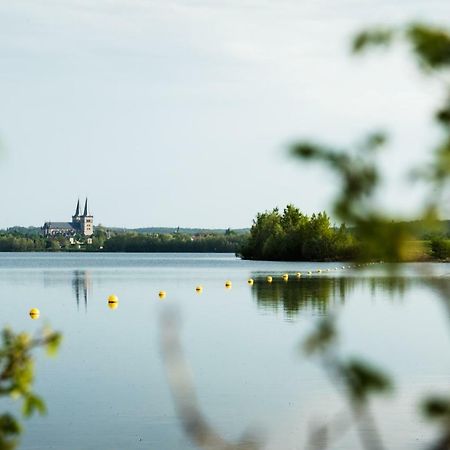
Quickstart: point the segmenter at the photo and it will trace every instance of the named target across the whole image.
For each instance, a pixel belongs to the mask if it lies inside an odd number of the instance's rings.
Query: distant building
[[[80,201],[78,200],[75,213],[72,217],[72,222],[46,222],[42,228],[45,237],[51,237],[62,236],[65,237],[72,237],[76,235],[80,235],[88,237],[92,236],[94,231],[93,220],[93,215],[89,214],[88,209],[88,200],[86,199],[83,214],[80,214]]]

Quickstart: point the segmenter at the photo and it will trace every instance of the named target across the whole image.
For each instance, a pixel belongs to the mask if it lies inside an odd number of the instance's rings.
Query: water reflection
[[[268,283],[265,277],[253,274],[254,284],[252,288],[252,295],[256,300],[258,308],[272,312],[278,312],[282,310],[288,319],[293,319],[302,311],[308,311],[316,315],[325,315],[330,307],[343,304],[349,294],[358,288],[369,288],[372,298],[381,292],[391,298],[404,296],[406,289],[422,281],[419,279],[389,276],[377,277],[304,277],[297,279],[290,279],[286,281],[274,278],[272,282]]]
[[[88,299],[92,292],[92,280],[88,271],[76,270],[73,273],[72,282],[73,292],[76,300],[77,310],[79,311],[80,304],[80,300],[82,300],[84,304],[84,308],[87,313]]]

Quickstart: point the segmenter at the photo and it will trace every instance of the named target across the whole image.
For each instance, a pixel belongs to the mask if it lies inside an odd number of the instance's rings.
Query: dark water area
[[[379,264],[351,268],[348,263],[295,263],[242,261],[229,254],[21,254],[0,254],[0,325],[35,333],[47,324],[63,333],[63,342],[57,357],[49,358],[41,351],[37,352],[35,391],[46,399],[48,415],[26,420],[21,449],[111,450],[116,449],[195,449],[180,426],[163,365],[160,344],[160,315],[169,308],[174,308],[182,318],[180,336],[195,384],[200,406],[213,425],[226,439],[236,440],[248,429],[260,430],[265,437],[265,449],[305,449],[305,437],[310,427],[345,409],[345,403],[318,363],[301,352],[301,343],[323,317],[336,316],[342,354],[364,358],[389,374],[396,384],[392,394],[374,401],[373,410],[387,448],[404,449],[426,448],[437,432],[419,413],[418,403],[429,393],[448,393],[450,386],[450,340],[449,315],[444,302],[450,269],[447,264],[406,264],[393,267]],[[360,448],[356,433],[352,430],[331,448],[339,449]],[[116,294],[120,300],[116,309],[108,308],[107,297]],[[31,307],[40,308],[40,320],[31,320],[27,313]],[[2,401],[2,408],[15,408],[14,404]],[[196,285],[204,286],[201,295],[195,292]],[[157,295],[162,289],[167,293],[163,300]],[[225,280],[233,282],[230,289],[225,288]],[[266,281],[267,274],[273,277],[272,284]],[[289,273],[287,282],[280,276]]]

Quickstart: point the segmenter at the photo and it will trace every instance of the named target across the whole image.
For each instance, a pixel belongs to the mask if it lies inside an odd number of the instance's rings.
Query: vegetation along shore
[[[292,205],[288,205],[281,213],[277,208],[257,215],[251,228],[235,230],[227,229],[218,230],[198,229],[152,228],[129,230],[97,226],[89,244],[80,236],[71,240],[63,236],[45,238],[37,227],[14,227],[0,232],[0,252],[39,252],[52,251],[119,252],[150,252],[235,253],[243,259],[264,260],[305,261],[329,261],[340,260],[344,261],[362,258],[364,251],[364,244],[352,227],[347,227],[344,223],[338,226],[332,223],[326,211],[308,216]],[[400,225],[411,235],[405,247],[405,259],[413,261],[427,261],[431,260],[448,261],[450,257],[450,220],[431,223],[422,222],[392,223],[393,228]]]

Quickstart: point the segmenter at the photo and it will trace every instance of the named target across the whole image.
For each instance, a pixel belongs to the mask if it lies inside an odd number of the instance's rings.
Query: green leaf
[[[45,404],[41,398],[33,394],[29,394],[24,400],[23,407],[23,413],[25,417],[29,417],[36,412],[39,412],[41,415],[46,413],[46,408]]]
[[[429,419],[436,420],[450,420],[450,399],[441,397],[432,397],[423,402],[422,409],[424,413]]]
[[[392,386],[389,378],[378,369],[365,362],[358,360],[352,360],[341,367],[340,372],[347,387],[348,388],[353,399],[359,402],[365,402],[371,393],[388,391]]]
[[[358,33],[354,38],[352,44],[352,49],[353,53],[360,53],[370,47],[382,46],[386,46],[391,43],[394,35],[394,31],[389,28],[385,28],[380,27],[369,30],[365,30]]]
[[[411,24],[407,30],[407,36],[413,46],[413,49],[420,62],[425,68],[440,69],[450,66],[450,34],[448,30],[423,24]]]
[[[310,355],[315,353],[322,352],[328,349],[331,344],[335,341],[336,337],[336,331],[333,323],[331,319],[327,318],[320,321],[318,326],[316,330],[304,341],[303,346],[305,353]]]
[[[62,335],[59,333],[52,333],[47,339],[47,343],[46,347],[47,353],[50,356],[54,356],[56,355],[62,341]]]

